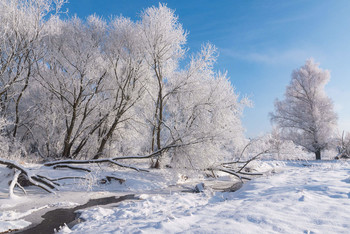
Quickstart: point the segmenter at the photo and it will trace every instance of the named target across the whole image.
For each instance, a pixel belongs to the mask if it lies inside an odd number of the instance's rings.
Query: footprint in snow
[[[302,201],[306,200],[305,199],[305,196],[303,195],[297,200]]]

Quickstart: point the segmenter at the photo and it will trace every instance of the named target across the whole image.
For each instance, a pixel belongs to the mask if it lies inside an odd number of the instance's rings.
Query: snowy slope
[[[304,163],[294,162],[280,163],[276,168],[276,173],[256,179],[245,184],[242,189],[234,193],[224,193],[208,191],[201,194],[178,193],[157,195],[141,195],[142,201],[134,202],[125,202],[114,208],[108,208],[96,207],[82,212],[81,218],[87,220],[71,229],[66,227],[60,232],[65,233],[133,233],[137,232],[152,233],[257,233],[350,233],[350,165],[346,162],[316,162]]]

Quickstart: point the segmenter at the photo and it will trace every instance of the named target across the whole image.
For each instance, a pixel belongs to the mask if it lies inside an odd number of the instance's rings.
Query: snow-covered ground
[[[256,179],[245,184],[243,188],[237,192],[231,193],[212,192],[208,191],[200,194],[179,193],[156,195],[141,195],[142,201],[138,202],[125,202],[114,209],[97,207],[82,212],[81,218],[87,220],[71,229],[65,228],[60,232],[85,233],[136,233],[140,232],[149,233],[243,233],[350,233],[350,166],[348,162],[313,162],[304,164],[299,162],[291,162],[275,164],[276,173]]]
[[[194,194],[180,191],[194,186],[201,178],[190,177],[186,182],[182,176],[174,175],[170,169],[164,170],[155,170],[150,173],[140,173],[132,171],[123,171],[113,172],[115,176],[126,179],[126,183],[122,185],[116,182],[109,185],[99,185],[79,183],[81,187],[71,192],[73,181],[67,183],[62,192],[55,195],[39,194],[30,194],[26,197],[19,197],[8,200],[3,182],[0,191],[0,232],[10,229],[22,228],[28,226],[33,221],[29,218],[58,207],[70,207],[85,203],[89,198],[104,197],[113,195],[118,196],[133,193],[138,195],[141,200],[137,201],[125,201],[119,204],[100,207],[94,207],[81,211],[81,218],[86,221],[71,228],[66,227],[62,228],[61,233],[207,233],[350,233],[350,163],[345,161],[298,162],[266,161],[264,162],[255,162],[255,168],[259,171],[268,171],[265,175],[244,184],[243,188],[236,192],[230,193],[217,192],[207,187],[203,193]],[[219,183],[227,183],[233,177],[221,176]],[[211,185],[215,182],[204,180],[205,184]],[[1,168],[0,173],[7,173],[6,168]],[[81,192],[85,189],[94,191]],[[38,169],[44,173],[46,169]],[[21,194],[18,189],[17,195]]]

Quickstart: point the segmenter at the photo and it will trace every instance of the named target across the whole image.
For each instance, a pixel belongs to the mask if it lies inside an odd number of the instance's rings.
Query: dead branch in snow
[[[54,190],[58,190],[57,187],[57,183],[54,183],[52,179],[46,177],[38,174],[34,174],[28,169],[27,169],[13,161],[9,160],[1,159],[0,157],[0,164],[2,164],[19,171],[18,176],[23,175],[24,175],[27,180],[33,185],[38,187],[50,193],[55,193]],[[16,184],[17,182],[18,177],[14,179],[16,179]]]
[[[248,164],[256,159],[260,156],[269,152],[269,150],[264,150],[266,151],[263,151],[259,153],[251,158],[245,161],[239,161],[241,160],[230,162],[221,163],[220,166],[221,166],[225,167],[230,168],[229,165],[242,164],[244,165],[242,166],[238,166],[238,168],[239,168],[237,172],[241,172]]]
[[[25,184],[28,186],[33,185],[42,189],[50,193],[55,193],[54,189],[55,190],[60,190],[57,188],[61,185],[57,181],[65,180],[70,179],[78,179],[89,180],[85,177],[74,176],[55,178],[50,178],[46,176],[41,175],[32,171],[13,161],[9,160],[1,159],[0,157],[0,164],[5,165],[10,168],[14,170],[14,175],[12,180],[9,186],[9,196],[13,198],[14,194],[13,191],[16,186],[18,187],[26,194],[25,190],[21,184]],[[102,184],[111,182],[112,180],[116,180],[121,184],[125,182],[125,179],[119,178],[112,175],[107,175],[98,181]],[[91,170],[86,168],[76,167],[70,166],[65,164],[61,165],[57,164],[52,168],[61,168],[59,167],[68,168],[74,170],[83,170],[87,172],[91,172]],[[135,169],[136,171],[141,169],[131,167],[124,165],[118,163],[118,166],[121,166]]]
[[[82,160],[66,160],[50,162],[44,164],[44,166],[49,166],[47,167],[53,166],[53,168],[57,167],[61,167],[61,165],[65,165],[62,167],[66,167],[75,170],[86,170],[86,168],[78,167],[74,167],[66,165],[69,164],[93,164],[106,163],[110,163],[118,166],[121,167],[132,169],[138,171],[150,172],[148,170],[139,168],[132,166],[122,164],[113,159],[105,158],[106,159],[102,159]]]
[[[52,166],[62,164],[85,164],[104,163],[112,163],[118,165],[117,160],[132,159],[147,159],[155,156],[159,154],[159,152],[157,151],[149,155],[143,156],[128,156],[124,157],[106,158],[99,159],[83,160],[61,160],[50,162],[44,163],[44,166]]]
[[[148,170],[139,168],[132,166],[119,163],[118,160],[140,159],[147,159],[158,156],[172,148],[180,147],[182,145],[171,144],[161,149],[147,155],[141,156],[126,156],[110,158],[93,159],[89,160],[61,160],[50,162],[44,163],[44,167],[45,166],[51,167],[49,166],[65,165],[67,165],[62,167],[68,167],[67,163],[68,164],[93,164],[106,163],[110,163],[116,165],[120,167],[132,169],[138,171],[149,172]],[[78,169],[84,170],[81,168],[71,168],[69,169],[73,169],[80,170]]]
[[[242,172],[243,171],[239,172],[239,174],[253,176],[261,176],[264,174],[260,173],[252,173]]]
[[[246,161],[244,165],[239,169],[238,173],[239,173],[251,162],[257,158],[261,155],[267,153],[268,151],[269,150],[264,150],[266,151],[261,152],[253,157]]]
[[[15,169],[14,171],[14,175],[12,180],[9,186],[9,197],[12,198],[14,197],[14,193],[13,191],[16,185],[19,185],[18,180],[18,178],[21,172],[20,170]]]
[[[125,156],[110,158],[102,158],[86,160],[61,160],[44,163],[44,166],[50,167],[51,166],[61,165],[74,164],[91,164],[110,163],[116,165],[120,167],[132,169],[138,171],[149,172],[148,170],[128,165],[122,164],[116,161],[122,160],[139,159],[147,159],[156,157],[160,157],[163,153],[173,148],[181,147],[186,146],[192,144],[196,144],[196,142],[192,142],[187,144],[175,144],[174,142],[162,148],[147,155],[139,156]],[[71,168],[69,169],[73,169],[80,170],[78,169],[84,170],[83,168]],[[69,166],[65,166],[63,167],[67,167]]]
[[[214,168],[214,170],[224,172],[235,176],[240,179],[241,182],[243,182],[243,179],[247,180],[251,180],[251,178],[246,177],[242,176],[235,172],[234,171],[221,168]]]
[[[53,166],[53,169],[62,168],[67,168],[75,170],[79,170],[89,172],[91,172],[91,170],[86,168],[78,167],[76,167],[64,164],[61,164]]]
[[[260,173],[252,173],[244,171],[249,163],[255,160],[260,156],[263,154],[268,153],[268,150],[266,150],[261,152],[249,159],[245,161],[239,161],[229,162],[223,163],[216,167],[206,169],[212,172],[215,171],[219,171],[227,173],[231,175],[236,176],[243,184],[243,180],[251,180],[251,178],[247,176],[260,176],[264,174]],[[233,168],[232,165],[236,165]],[[247,148],[245,147],[243,151]],[[244,164],[242,165],[237,165],[239,164]]]
[[[78,179],[86,180],[88,179],[84,177],[74,176],[69,176],[67,177],[63,177],[52,179],[52,181],[58,181],[62,180],[75,179],[73,180]]]

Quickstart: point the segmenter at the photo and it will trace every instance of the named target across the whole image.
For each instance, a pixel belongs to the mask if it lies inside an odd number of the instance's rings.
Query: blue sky
[[[71,0],[66,6],[69,10],[69,15],[76,15],[82,18],[94,13],[107,19],[111,16],[117,16],[122,15],[137,20],[140,12],[147,7],[160,3],[166,3],[168,7],[174,9],[185,30],[189,32],[187,45],[192,53],[198,51],[203,43],[210,42],[216,46],[220,54],[216,67],[217,70],[227,70],[232,83],[240,94],[249,96],[255,106],[244,111],[243,123],[248,137],[253,137],[270,130],[269,112],[273,111],[273,103],[276,98],[282,99],[286,86],[289,82],[293,70],[303,65],[308,58],[313,57],[315,61],[320,63],[320,67],[331,71],[331,79],[326,88],[328,95],[333,99],[339,118],[339,130],[350,131],[350,0],[298,0],[288,1],[266,0],[185,0],[170,0],[166,1],[144,0]]]

